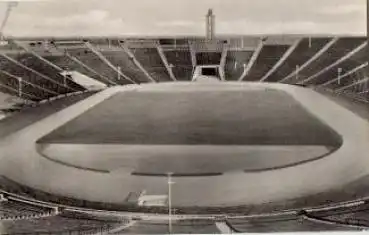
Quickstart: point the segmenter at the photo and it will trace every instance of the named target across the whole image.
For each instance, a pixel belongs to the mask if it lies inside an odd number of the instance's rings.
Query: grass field
[[[75,119],[60,127],[38,141],[42,143],[101,144],[129,144],[152,145],[313,145],[336,146],[340,144],[340,137],[330,128],[304,109],[301,105],[285,92],[278,90],[237,90],[229,91],[218,89],[202,92],[194,90],[190,91],[179,91],[173,90],[160,92],[147,90],[121,92],[102,102]]]

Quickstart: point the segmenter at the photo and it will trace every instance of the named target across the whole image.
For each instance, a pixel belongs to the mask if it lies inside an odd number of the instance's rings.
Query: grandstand
[[[110,44],[102,40],[83,42],[87,40],[70,39],[73,44],[69,44],[65,41],[53,41],[47,44],[47,49],[43,39],[23,42],[15,41],[8,53],[1,53],[1,63],[2,91],[14,95],[18,95],[21,86],[23,100],[38,101],[62,94],[84,90],[83,85],[78,83],[77,79],[60,75],[62,71],[75,71],[97,80],[107,85],[173,81],[174,79],[182,81],[191,80],[196,65],[209,64],[220,65],[221,56],[225,53],[225,60],[222,69],[225,73],[225,81],[255,81],[280,82],[292,84],[301,84],[354,93],[367,100],[367,82],[360,80],[366,77],[366,55],[367,45],[363,37],[323,38],[297,38],[287,46],[285,41],[278,45],[278,37],[264,42],[260,39],[261,47],[251,39],[249,44],[254,44],[253,47],[236,47],[230,43],[238,39],[229,39],[225,38],[220,52],[195,52],[195,59],[191,60],[191,51],[201,46],[202,42],[196,39],[190,39],[182,45],[160,44],[160,40],[155,41],[150,39],[145,42],[137,43],[137,39],[124,39],[124,45],[119,41],[109,40]]]
[[[209,233],[287,232],[306,231],[355,231],[368,230],[369,174],[367,155],[368,150],[369,106],[368,50],[367,39],[363,36],[331,35],[303,35],[217,36],[207,27],[208,38],[196,37],[7,37],[0,47],[0,234],[120,234]],[[213,12],[209,10],[207,20],[214,20]]]
[[[49,233],[54,234],[66,234],[76,232],[84,234],[97,234],[106,233],[115,229],[123,225],[128,222],[128,220],[108,217],[100,216],[94,217],[81,213],[70,211],[63,211],[57,214],[38,218],[27,218],[7,220],[3,220],[1,224],[2,226],[2,234],[25,234],[31,232],[35,234]]]

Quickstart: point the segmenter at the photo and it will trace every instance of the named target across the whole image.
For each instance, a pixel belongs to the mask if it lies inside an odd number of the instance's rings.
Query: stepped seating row
[[[308,215],[311,218],[328,222],[335,224],[347,225],[351,226],[364,227],[369,227],[369,218],[368,220],[369,212],[369,206],[368,202],[359,202],[343,207],[338,207],[330,208],[326,210],[309,212]]]
[[[344,90],[348,90],[346,91],[356,94],[362,94],[362,92],[367,91],[369,88],[369,83],[368,81],[364,82],[360,82],[362,81],[362,78],[358,78],[355,80],[353,80],[353,82],[349,87]],[[359,82],[361,83],[358,83]]]
[[[18,80],[15,79],[4,74],[0,72],[0,92],[3,93],[8,94],[12,96],[17,97],[19,94],[19,84]],[[26,93],[28,94],[23,94],[23,98],[26,99],[36,99],[40,100],[42,98],[39,98],[30,94]]]
[[[183,222],[179,221],[172,221],[172,233],[177,234],[219,234],[219,231],[215,225],[214,221],[197,221],[193,223],[187,221]],[[169,234],[169,227],[168,223],[161,221],[138,221],[131,226],[123,230],[119,231],[118,235],[119,234]]]
[[[59,94],[64,94],[70,92],[70,89],[63,87],[43,78],[36,74],[18,66],[18,65],[11,63],[4,58],[0,57],[0,66],[7,74],[1,73],[1,83],[10,85],[14,89],[18,90],[18,83],[17,79],[13,77],[8,75],[9,74],[22,78],[23,82],[22,83],[22,91],[32,96],[28,96],[24,95],[25,98],[36,101],[55,96]]]
[[[109,66],[96,55],[91,51],[87,49],[73,49],[68,51],[71,55],[75,57],[83,63],[94,70],[101,75],[106,78],[102,81],[107,84],[107,79],[112,81],[117,84],[122,85],[131,83],[130,81],[124,78],[124,76],[118,74],[117,70]],[[143,83],[148,81],[147,77],[144,74],[134,63],[132,58],[131,58],[122,50],[118,51],[110,50],[112,51],[105,50],[107,51],[101,51],[102,55],[106,57],[106,58],[115,68],[119,68],[121,72],[132,80],[137,83]]]
[[[338,64],[327,71],[322,73],[321,74],[305,84],[309,85],[320,85],[328,82],[333,79],[338,78],[339,75],[343,75],[348,72],[364,64],[367,60],[367,47],[364,47],[355,54],[346,60]],[[358,70],[355,74],[359,74]],[[362,70],[365,69],[364,67]],[[348,79],[343,79],[346,80]]]
[[[221,53],[217,52],[209,52],[205,53],[199,52],[200,53],[196,53],[196,57],[197,65],[219,65],[220,63],[221,57]]]
[[[340,95],[342,95],[346,97],[363,103],[363,102],[367,104],[369,103],[368,87],[366,84],[365,88],[366,92],[365,92],[360,91],[365,89],[361,88],[353,88],[355,87],[349,88],[341,92]],[[360,92],[357,91],[359,90]]]
[[[109,81],[108,81],[102,77],[95,73],[91,71],[74,60],[66,54],[61,56],[57,55],[58,56],[49,55],[43,56],[45,59],[56,65],[62,69],[68,71],[76,71],[89,77],[106,84],[109,84]],[[96,67],[89,67],[92,69],[97,72],[95,68]],[[86,65],[83,61],[79,61],[85,64]]]
[[[321,55],[308,66],[300,71],[299,72],[298,81],[303,81],[313,75],[319,72],[328,66],[329,66],[338,60],[357,47],[366,40],[363,38],[341,38]],[[310,84],[315,84],[317,77],[311,80]]]
[[[256,60],[251,68],[251,69],[247,75],[244,79],[244,81],[258,81],[276,64],[286,51],[289,47],[285,45],[265,45],[262,49]]]
[[[9,200],[5,200],[0,202],[0,219],[15,218],[21,216],[26,216],[24,217],[31,216],[35,216],[47,213],[51,213],[51,209],[49,208],[31,204],[26,203],[18,201]]]
[[[168,74],[167,70],[166,69],[158,68],[152,68],[149,70],[149,74],[154,78],[154,80],[161,82],[165,82],[172,81],[172,80]]]
[[[156,48],[134,48],[130,49],[135,56],[138,61],[140,62],[143,67],[147,69],[151,67],[154,68],[161,68],[165,69],[164,65],[162,61]]]
[[[109,79],[114,82],[119,84],[117,80],[117,72],[115,71],[111,68],[105,63],[94,53],[91,50],[82,48],[77,48],[79,49],[70,49],[69,48],[68,53],[76,58],[80,61],[82,62],[89,67],[94,69],[96,71],[102,76]],[[107,83],[106,79],[105,81],[104,79],[104,83]],[[112,64],[116,67],[118,65]]]
[[[298,217],[294,218],[290,218],[282,219],[284,218],[264,219],[231,219],[227,220],[228,225],[237,232],[248,233],[257,233],[280,232],[303,232],[334,231],[356,231],[360,229],[343,225],[335,224],[330,224],[322,222],[314,221],[307,219],[303,217]]]
[[[26,66],[51,79],[51,81],[44,77],[28,70],[15,63],[14,63],[3,57],[0,57],[0,64],[2,69],[7,72],[16,76],[20,77],[24,80],[33,83],[50,90],[61,94],[71,92],[75,89],[79,88],[77,84],[69,80],[66,85],[71,87],[71,89],[64,87],[64,82],[62,76],[58,75],[53,68],[47,65],[43,62],[32,55],[27,53],[8,56],[21,64]]]
[[[187,81],[191,80],[192,76],[192,71],[193,69],[192,64],[191,55],[189,50],[178,50],[176,51],[165,51],[164,53],[166,57],[169,64],[173,65],[172,69],[175,76],[177,80]]]
[[[369,101],[369,81],[367,78],[367,68],[363,68],[352,74],[346,76],[339,79],[337,78],[333,81],[324,85],[325,86],[321,86],[321,88],[339,92],[360,100]]]
[[[47,217],[26,219],[22,220],[8,220],[0,221],[0,233],[5,235],[6,234],[43,234],[41,233],[50,234],[73,234],[73,232],[77,234],[94,234],[108,231],[122,225],[125,222],[115,222],[93,219],[75,217],[71,214],[62,212],[60,214]]]
[[[24,65],[42,74],[47,76],[53,80],[54,81],[60,84],[65,85],[71,88],[68,92],[70,92],[78,90],[84,90],[84,88],[79,85],[71,80],[70,79],[64,80],[64,78],[61,74],[60,75],[58,70],[47,64],[36,57],[34,55],[26,53],[21,54],[13,55],[11,57],[19,62]]]
[[[228,80],[235,81],[239,79],[243,73],[244,71],[244,65],[246,65],[249,61],[253,53],[253,51],[228,51],[226,59],[226,62],[224,70],[225,70],[225,79]]]
[[[322,88],[316,88],[315,90],[320,93],[324,95],[328,98],[337,103],[356,114],[357,115],[365,119],[369,120],[369,103],[367,98],[366,102],[361,99],[356,96],[358,95],[347,93],[341,93],[333,92],[333,91]],[[368,184],[364,184],[363,180],[359,180],[356,186],[352,188],[352,192],[355,196],[353,189],[358,190],[360,189],[360,196],[367,196],[368,191],[367,190]],[[360,185],[363,187],[361,189],[357,186]],[[364,178],[364,181],[366,179],[368,178]]]
[[[338,223],[345,224],[361,226],[369,227],[369,209],[367,205],[364,205],[359,207],[354,210],[351,207],[350,210],[342,211],[336,210],[338,211],[332,212],[331,211],[325,216],[320,216],[320,218],[322,218],[326,220]]]
[[[132,49],[132,51],[137,59],[148,73],[158,82],[171,80],[168,74],[165,66],[156,48],[134,48],[136,49]]]
[[[281,80],[296,70],[296,66],[301,66],[311,58],[331,40],[331,38],[311,38],[309,41],[309,38],[305,38],[300,41],[298,45],[295,49],[289,56],[281,65],[266,81],[272,82],[276,82]]]
[[[340,79],[335,82],[331,83],[324,87],[332,90],[343,89],[346,87],[350,88],[351,87],[357,88],[356,90],[359,92],[366,88],[366,82],[362,82],[360,81],[364,81],[367,75],[367,70],[363,69],[355,73]],[[363,89],[358,89],[361,88]]]
[[[322,84],[321,87],[334,90],[351,84],[354,83],[354,82],[362,79],[365,78],[365,77],[367,73],[367,68],[364,67],[348,75],[342,76],[339,77],[337,71],[336,74],[334,76],[330,77],[330,79],[329,81]]]
[[[123,50],[121,51],[105,51],[101,53],[115,66],[119,66],[122,72],[123,73],[131,79],[137,83],[144,83],[148,82],[148,78],[145,75],[134,63],[132,58],[130,58]],[[121,78],[118,82],[117,80],[115,81],[119,84],[129,84],[130,82],[126,80]],[[114,73],[114,78],[118,77],[117,76],[117,72]]]
[[[132,83],[122,77],[118,78],[118,72],[114,69],[110,67],[91,51],[86,48],[81,48],[77,49],[69,49],[68,53],[78,59],[78,60],[97,72],[100,76],[99,76],[75,62],[71,60],[59,59],[58,57],[50,58],[45,55],[45,58],[58,65],[60,64],[62,68],[74,69],[86,75],[105,83],[109,83],[108,79],[120,85]],[[148,78],[144,74],[134,63],[132,57],[131,59],[125,51],[121,50],[102,50],[101,53],[115,67],[120,68],[121,72],[136,82],[139,83],[147,82]],[[167,81],[169,77],[160,57],[156,49],[154,48],[136,48],[131,50],[136,58],[149,73],[158,81]],[[100,79],[102,75],[103,79]]]
[[[172,70],[175,77],[178,81],[190,81],[192,79],[193,69],[192,67],[184,66],[176,66],[175,68],[174,66]]]
[[[104,222],[121,223],[125,224],[126,223],[130,222],[130,219],[126,217],[113,213],[94,212],[92,211],[80,211],[69,209],[65,209],[61,208],[63,216],[66,217],[78,219],[91,220],[95,220]]]

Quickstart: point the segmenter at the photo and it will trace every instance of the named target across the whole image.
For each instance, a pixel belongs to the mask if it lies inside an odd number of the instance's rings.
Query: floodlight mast
[[[171,188],[173,183],[172,178],[173,173],[172,172],[168,172],[167,174],[168,180],[168,213],[168,226],[169,234],[172,234],[172,190]]]
[[[12,9],[18,5],[18,2],[14,1],[10,1],[9,3],[8,1],[7,7],[4,18],[1,24],[0,29],[0,41],[4,41],[4,36],[3,32],[5,28],[11,13]]]

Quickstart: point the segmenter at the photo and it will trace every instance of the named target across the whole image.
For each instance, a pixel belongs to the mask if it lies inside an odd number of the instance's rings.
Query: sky
[[[205,36],[205,17],[208,8],[212,8],[216,16],[216,33],[220,35],[289,34],[333,34],[366,35],[366,0],[45,0],[39,1],[27,0],[21,2],[13,10],[4,31],[5,36],[53,36],[57,37],[64,36],[178,36]],[[6,7],[6,2],[0,0],[0,21],[4,18]]]

